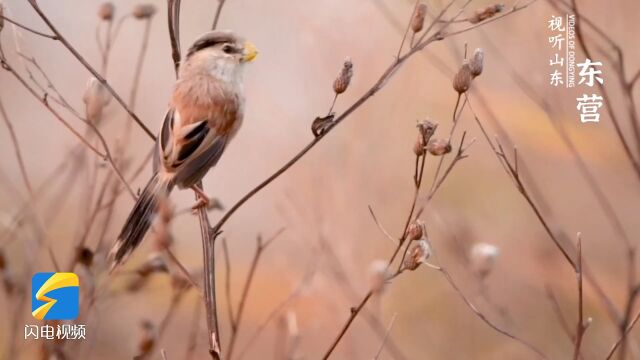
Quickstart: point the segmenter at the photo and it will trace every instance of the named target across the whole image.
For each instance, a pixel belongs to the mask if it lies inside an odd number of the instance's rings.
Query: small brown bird
[[[243,73],[244,65],[254,59],[258,53],[255,46],[229,31],[212,31],[201,35],[188,50],[186,57],[179,67],[178,79],[174,88],[171,103],[156,143],[154,158],[153,175],[141,194],[126,221],[110,253],[113,269],[124,261],[139,244],[148,230],[157,212],[159,200],[168,195],[176,184],[180,189],[191,188],[200,196],[196,206],[206,206],[209,200],[205,193],[196,185],[218,161],[227,145],[237,132],[242,122],[244,108]]]

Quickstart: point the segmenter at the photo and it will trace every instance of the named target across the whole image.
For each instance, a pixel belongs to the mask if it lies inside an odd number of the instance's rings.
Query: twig
[[[10,23],[16,26],[34,34],[53,40],[59,40],[57,36],[44,33],[30,28],[20,23],[5,16],[1,15],[0,14],[0,18],[1,18]]]
[[[384,337],[376,354],[373,359],[375,360],[379,359],[380,356],[387,340],[390,334],[392,328],[394,324],[397,317],[397,313],[394,313],[393,317],[391,319]]]
[[[631,331],[636,324],[637,322],[640,318],[640,310],[635,316],[633,320],[630,324],[625,330],[622,335],[614,344],[610,350],[606,358],[604,359],[609,360],[610,360],[620,345]]]
[[[218,0],[218,3],[214,17],[213,23],[211,29],[214,30],[216,29],[219,21],[220,16],[222,9],[225,4],[226,0]]]
[[[271,238],[264,242],[260,236],[257,237],[256,248],[242,292],[237,312],[234,319],[231,323],[231,335],[226,356],[228,359],[232,359],[233,350],[238,336],[241,320],[248,297],[249,292],[257,267],[261,257],[266,249],[285,229],[281,229]]]
[[[0,99],[0,115],[8,128],[11,139],[16,157],[25,186],[27,189],[31,198],[34,196],[33,188],[29,179],[20,148],[16,133],[3,105],[2,101]]]
[[[575,345],[573,359],[578,360],[580,356],[580,348],[582,343],[583,337],[590,323],[590,319],[587,319],[587,323],[583,319],[584,314],[583,305],[583,298],[582,265],[582,241],[580,233],[578,233],[577,253],[577,260],[576,275],[578,286],[578,322],[576,328],[576,332]]]
[[[130,108],[126,104],[122,98],[119,95],[104,78],[104,77],[99,74],[66,39],[57,29],[41,9],[35,0],[27,0],[41,18],[64,46],[68,49],[77,60],[105,87],[123,108],[129,114],[151,139],[155,140],[155,136]]]

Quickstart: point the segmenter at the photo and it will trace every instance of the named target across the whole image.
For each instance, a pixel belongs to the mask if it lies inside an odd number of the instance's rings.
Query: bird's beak
[[[254,44],[248,41],[246,41],[244,45],[243,58],[242,57],[243,62],[250,62],[255,59],[258,53],[257,49]]]

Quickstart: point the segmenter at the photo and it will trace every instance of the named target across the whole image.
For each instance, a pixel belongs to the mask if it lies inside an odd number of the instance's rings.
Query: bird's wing
[[[204,119],[181,127],[173,125],[180,123],[179,112],[170,109],[165,119],[158,141],[158,148],[155,154],[159,161],[166,170],[174,173],[174,184],[184,188],[195,184],[202,179],[208,170],[217,163],[226,146],[228,138],[227,134],[221,134],[215,129],[210,129],[210,121]]]

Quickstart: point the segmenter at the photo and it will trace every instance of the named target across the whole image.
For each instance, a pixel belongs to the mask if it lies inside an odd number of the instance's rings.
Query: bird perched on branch
[[[208,206],[209,198],[197,185],[211,167],[217,163],[227,145],[237,132],[242,122],[244,109],[243,72],[246,63],[250,62],[258,55],[255,46],[230,31],[211,31],[200,36],[189,49],[179,68],[178,79],[174,87],[171,102],[161,130],[156,142],[154,157],[153,175],[145,187],[128,217],[109,255],[112,262],[112,269],[122,263],[140,243],[155,217],[160,199],[167,196],[175,186],[193,189],[198,195],[198,201],[194,207]]]

